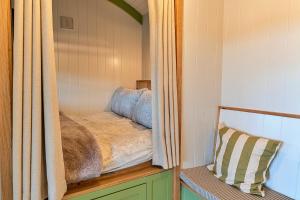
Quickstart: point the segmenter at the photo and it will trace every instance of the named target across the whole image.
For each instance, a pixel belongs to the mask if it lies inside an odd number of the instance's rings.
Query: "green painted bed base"
[[[199,195],[192,191],[188,188],[183,185],[181,185],[181,200],[205,200],[205,198],[201,198]]]
[[[153,175],[141,178],[121,184],[108,188],[97,191],[78,197],[71,199],[74,200],[89,200],[93,199],[98,200],[172,200],[172,171],[169,170]]]

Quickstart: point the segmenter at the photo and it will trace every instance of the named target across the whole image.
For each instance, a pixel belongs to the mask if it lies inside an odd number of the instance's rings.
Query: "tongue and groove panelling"
[[[108,110],[110,99],[115,88],[122,86],[133,88],[135,87],[135,81],[142,78],[142,26],[133,18],[116,6],[108,1],[100,0],[53,0],[54,33],[56,58],[57,78],[58,82],[60,107],[63,111],[70,112],[82,112],[101,111]],[[60,16],[73,17],[74,29],[64,29],[60,28]]]

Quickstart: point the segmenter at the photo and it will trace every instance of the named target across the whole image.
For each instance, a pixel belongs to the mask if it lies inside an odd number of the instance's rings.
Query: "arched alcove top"
[[[141,24],[143,24],[143,15],[133,7],[129,4],[123,0],[107,0],[109,1],[117,6],[127,13],[131,16],[137,21]]]

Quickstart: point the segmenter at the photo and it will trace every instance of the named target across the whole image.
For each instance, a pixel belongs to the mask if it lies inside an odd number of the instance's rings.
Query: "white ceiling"
[[[125,2],[126,2],[136,9],[138,11],[143,15],[147,14],[148,12],[148,0],[125,0]]]

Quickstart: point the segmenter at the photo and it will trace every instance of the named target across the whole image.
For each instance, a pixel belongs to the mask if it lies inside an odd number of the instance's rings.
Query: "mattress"
[[[135,123],[131,120],[127,118],[122,117],[111,112],[98,112],[100,113],[80,114],[67,114],[67,116],[79,124],[86,128],[94,135],[99,146],[101,151],[103,161],[102,162],[103,168],[102,173],[107,173],[130,167],[148,161],[152,159],[152,137],[151,130],[145,127]]]

